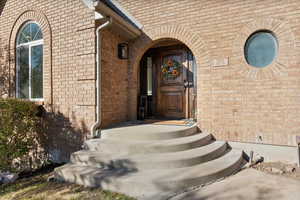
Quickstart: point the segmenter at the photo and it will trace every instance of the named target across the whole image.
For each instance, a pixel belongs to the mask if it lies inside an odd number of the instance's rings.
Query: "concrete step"
[[[117,128],[103,131],[101,139],[94,139],[86,141],[84,151],[73,153],[71,159],[71,163],[56,169],[56,175],[59,179],[92,187],[101,187],[105,189],[123,193],[141,199],[148,200],[156,200],[165,199],[175,192],[179,192],[191,186],[202,184],[212,181],[231,174],[236,171],[239,170],[244,160],[241,151],[232,151],[226,142],[217,142],[210,133],[199,133],[196,126],[188,127],[149,125],[137,125],[139,126]]]
[[[240,168],[243,163],[243,152],[231,150],[231,151],[219,158],[200,164],[189,167],[171,169],[167,169],[139,171],[137,168],[122,168],[110,170],[100,169],[96,167],[90,167],[74,164],[69,164],[56,169],[56,178],[91,187],[100,187],[106,190],[118,191],[137,198],[140,199],[153,199],[158,200],[163,199],[175,192],[183,191],[187,188],[192,186],[204,184],[217,179],[230,175],[240,169]]]
[[[217,141],[210,144],[200,147],[178,152],[160,153],[137,154],[137,155],[126,156],[114,154],[105,154],[101,152],[97,151],[82,151],[76,152],[71,155],[71,162],[75,164],[86,165],[102,168],[119,168],[125,165],[135,167],[141,170],[151,169],[176,168],[185,167],[194,165],[206,162],[217,158],[225,154],[225,153],[228,148],[228,144],[225,142],[221,142]]]
[[[143,125],[130,126],[126,127],[121,127],[103,130],[101,133],[101,135],[103,139],[108,138],[116,138],[122,140],[165,140],[189,136],[196,134],[199,132],[198,128],[196,124],[192,126],[177,126],[155,125],[150,125],[152,124],[147,125],[143,124]]]
[[[197,133],[199,134],[194,134],[190,136],[182,137],[173,139],[165,140],[149,140],[145,141],[127,140],[112,138],[95,139],[86,141],[84,147],[85,145],[85,150],[97,151],[101,151],[102,153],[109,154],[118,154],[125,155],[149,153],[158,153],[173,152],[182,151],[203,146],[213,142],[213,138],[211,134],[207,133]]]

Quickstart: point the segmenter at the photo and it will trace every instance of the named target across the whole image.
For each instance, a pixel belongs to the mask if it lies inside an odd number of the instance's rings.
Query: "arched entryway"
[[[127,106],[129,120],[136,120],[138,115],[139,96],[140,88],[139,84],[140,68],[140,63],[142,58],[148,50],[166,38],[171,38],[179,41],[187,46],[192,52],[197,62],[197,125],[203,130],[211,130],[211,84],[211,77],[210,56],[204,40],[200,36],[197,32],[185,29],[184,27],[177,25],[165,25],[154,28],[152,27],[148,29],[146,27],[143,31],[144,34],[130,44],[130,49],[129,54],[130,54],[128,74],[128,108]]]
[[[137,114],[139,119],[151,118],[160,119],[197,119],[197,67],[196,60],[191,50],[183,43],[178,40],[169,38],[164,38],[157,41],[145,52],[140,61],[139,80],[138,103]]]

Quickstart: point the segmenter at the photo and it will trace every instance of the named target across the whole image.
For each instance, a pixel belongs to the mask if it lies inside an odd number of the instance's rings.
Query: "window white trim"
[[[23,43],[22,44],[15,46],[18,48],[24,46],[31,46],[29,45],[34,46],[38,45],[43,44],[43,39],[40,40],[32,41],[33,42]]]
[[[22,47],[28,47],[29,52],[28,55],[29,63],[28,61],[29,75],[29,92],[28,96],[29,96],[28,100],[33,101],[44,101],[44,98],[32,98],[31,83],[32,65],[31,52],[33,47],[41,45],[44,47],[44,41],[45,40],[41,39],[39,40],[33,41],[16,45],[16,88],[16,97],[19,98],[19,69],[20,71],[19,58],[18,49]],[[21,34],[23,29],[29,24],[34,23],[41,27],[39,24],[33,21],[29,21],[24,24],[23,25],[19,32],[17,37],[16,44],[18,43]],[[43,60],[43,68],[44,66],[44,57]],[[43,57],[44,55],[44,48],[43,49]],[[44,72],[43,74],[43,81],[44,79]],[[44,89],[43,91],[43,97],[44,95]],[[43,82],[43,86],[44,88],[44,84]]]
[[[16,40],[16,47],[23,46],[21,45],[26,45],[32,42],[32,43],[40,41],[43,41],[43,39],[32,41],[27,43],[23,43],[19,45],[18,46],[18,42],[20,39],[21,34],[25,27],[29,24],[36,24],[39,28],[40,26],[40,30],[42,31],[41,28],[41,26],[38,22],[34,21],[26,21],[28,22],[24,23],[18,32]],[[42,32],[40,33],[44,34]]]

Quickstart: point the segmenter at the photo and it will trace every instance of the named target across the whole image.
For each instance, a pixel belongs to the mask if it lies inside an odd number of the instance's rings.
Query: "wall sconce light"
[[[128,59],[129,55],[128,54],[128,44],[126,43],[121,43],[119,44],[118,45],[118,55],[119,59]]]

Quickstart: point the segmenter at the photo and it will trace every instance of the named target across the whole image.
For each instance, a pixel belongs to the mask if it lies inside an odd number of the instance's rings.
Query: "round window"
[[[248,64],[255,67],[262,68],[267,66],[271,64],[275,59],[277,55],[278,49],[278,45],[277,40],[273,34],[269,32],[265,31],[261,31],[263,32],[257,32],[251,35],[248,39],[245,46],[245,57]]]

